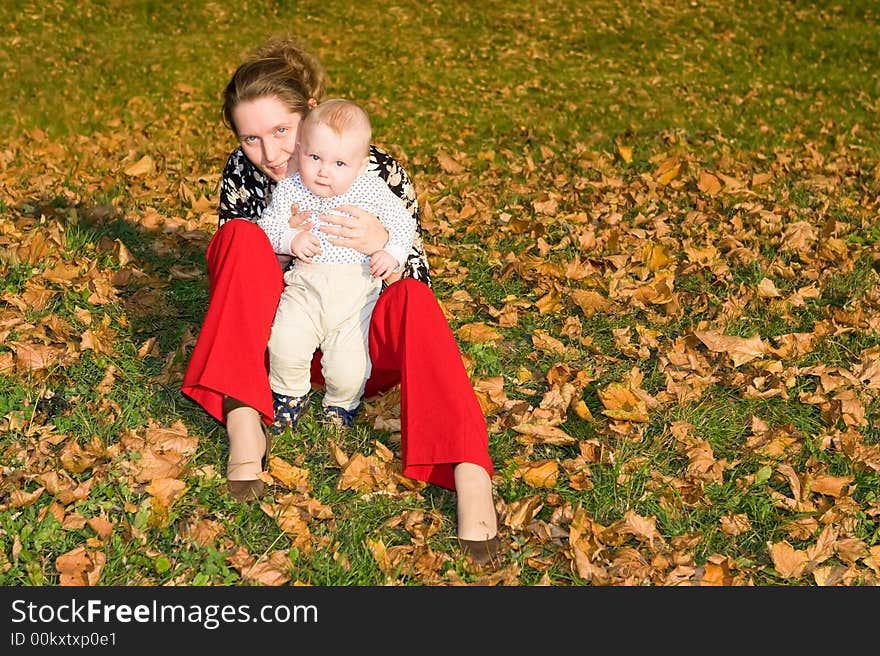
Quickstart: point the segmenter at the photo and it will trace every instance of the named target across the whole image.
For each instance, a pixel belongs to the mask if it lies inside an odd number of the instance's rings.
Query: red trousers
[[[400,385],[401,449],[404,476],[454,490],[453,466],[461,461],[481,465],[492,477],[494,468],[489,455],[486,422],[463,364],[456,340],[431,289],[419,280],[403,279],[391,284],[381,293],[373,312],[369,333],[369,351],[373,369],[366,385],[365,398]],[[182,392],[223,423],[222,402],[226,394],[258,410],[266,424],[274,420],[268,374],[267,342],[283,284],[282,273],[267,237],[254,222],[237,219],[225,222],[213,236],[206,253],[210,285],[210,302],[182,384]],[[317,356],[312,368],[314,383],[323,384]]]

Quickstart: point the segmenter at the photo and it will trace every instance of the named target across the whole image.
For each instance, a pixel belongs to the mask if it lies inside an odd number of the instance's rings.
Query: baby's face
[[[357,176],[365,170],[369,157],[363,153],[363,138],[348,131],[340,135],[324,124],[311,124],[302,128],[299,146],[299,171],[304,185],[315,194],[321,197],[337,196],[348,190]]]

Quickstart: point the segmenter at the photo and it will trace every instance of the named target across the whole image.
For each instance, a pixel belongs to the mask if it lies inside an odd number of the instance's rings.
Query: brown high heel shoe
[[[495,511],[496,521],[496,532],[495,536],[481,540],[469,540],[457,538],[460,547],[465,554],[476,565],[481,566],[490,564],[495,565],[500,562],[499,552],[501,545],[500,535],[501,525],[501,520],[496,507]]]
[[[265,490],[265,483],[260,479],[240,480],[231,480],[227,479],[227,488],[230,494],[237,500],[242,502],[261,497]],[[266,472],[272,439],[271,434],[267,427],[257,415],[257,420],[262,430],[265,440],[265,447],[264,454],[261,460],[261,469]],[[234,398],[228,396],[224,398],[222,406],[224,417],[228,417],[229,413],[236,409],[249,406]],[[227,476],[230,468],[230,463],[227,463]]]
[[[466,540],[458,537],[459,544],[463,551],[470,559],[475,564],[479,566],[490,564],[496,564],[499,560],[499,551],[501,543],[499,536],[497,534],[491,538],[484,540]]]
[[[261,479],[245,480],[231,480],[227,479],[227,488],[229,492],[237,501],[242,502],[261,498],[265,490],[265,484]],[[272,442],[272,438],[271,433],[266,425],[261,422],[261,424],[266,442],[264,455],[261,460],[262,470],[265,471],[268,469],[268,460]]]

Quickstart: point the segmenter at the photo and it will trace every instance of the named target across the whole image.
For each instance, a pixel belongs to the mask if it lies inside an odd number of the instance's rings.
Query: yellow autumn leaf
[[[761,298],[778,298],[782,296],[771,279],[763,278],[758,284],[757,288],[758,290],[758,296]]]
[[[635,395],[629,387],[621,383],[613,382],[604,388],[596,391],[604,407],[603,414],[611,418],[622,421],[647,422],[649,418],[646,402]]]
[[[694,334],[710,351],[729,354],[733,361],[734,368],[758,358],[762,358],[767,353],[767,347],[758,335],[747,338],[724,335],[714,331],[694,331]]]
[[[131,177],[141,177],[151,173],[154,167],[153,159],[148,155],[146,155],[124,170],[124,174]]]
[[[770,554],[774,567],[780,575],[786,578],[798,578],[804,573],[809,559],[805,551],[798,551],[787,542],[774,543],[776,544],[768,543]]]
[[[810,490],[815,493],[827,495],[837,498],[844,496],[845,491],[854,480],[854,476],[840,476],[820,475],[813,479],[810,484]]]
[[[501,340],[503,336],[498,330],[481,322],[470,323],[462,326],[456,331],[456,335],[461,339],[468,342],[479,343],[492,343]]]
[[[291,565],[288,552],[284,550],[276,550],[267,559],[261,560],[241,571],[242,577],[245,581],[255,582],[265,586],[281,586],[287,584],[290,580],[290,573]]]
[[[186,491],[187,487],[183,480],[172,478],[155,478],[145,486],[145,490],[157,501],[163,506],[167,508]]]
[[[551,488],[556,485],[558,474],[558,465],[557,461],[548,459],[540,461],[528,463],[521,470],[522,478],[525,483],[532,487],[542,487]]]
[[[571,298],[581,309],[587,318],[591,317],[597,313],[602,312],[610,308],[612,304],[609,300],[597,292],[590,290],[575,289],[571,291]]]
[[[671,157],[660,163],[654,173],[654,177],[660,185],[667,185],[678,177],[681,171],[682,165],[681,161],[674,157]]]
[[[106,561],[106,556],[104,552],[99,550],[88,550],[81,545],[55,558],[55,567],[59,574],[59,586],[97,586]]]
[[[585,402],[581,398],[572,404],[572,409],[579,418],[592,423],[596,421],[594,417]]]
[[[668,248],[662,244],[652,242],[648,242],[642,249],[642,260],[651,271],[657,271],[667,267],[675,261],[671,255]]]
[[[559,312],[564,307],[560,294],[555,291],[551,291],[536,301],[535,304],[538,309],[540,314],[550,314]]]
[[[698,182],[698,189],[710,196],[715,196],[721,191],[722,187],[721,183],[715,175],[705,171],[700,174]]]
[[[437,156],[438,162],[443,172],[455,174],[464,172],[465,168],[459,163],[447,154],[440,151]]]
[[[282,458],[274,455],[269,457],[269,472],[274,479],[281,485],[289,489],[305,492],[310,489],[309,479],[309,470],[294,466],[290,464]]]
[[[521,436],[517,439],[522,443],[531,444],[565,444],[577,442],[575,438],[569,435],[564,431],[554,426],[537,424],[518,424],[511,428]]]

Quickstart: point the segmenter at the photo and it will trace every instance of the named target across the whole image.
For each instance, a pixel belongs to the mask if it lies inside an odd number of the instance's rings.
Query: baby
[[[295,427],[307,403],[311,387],[310,374],[313,353],[319,348],[326,388],[322,405],[324,418],[337,426],[348,427],[354,421],[371,367],[368,350],[368,330],[371,313],[382,288],[382,280],[399,270],[411,249],[416,227],[414,218],[383,180],[367,171],[372,130],[368,114],[354,102],[334,98],[318,105],[302,120],[296,154],[299,171],[278,183],[268,206],[258,222],[268,236],[276,253],[297,258],[284,274],[284,285],[269,339],[269,375],[275,418],[273,429],[277,434],[287,426]],[[320,230],[319,215],[333,213],[341,205],[356,205],[376,215],[390,234],[386,247],[367,256],[353,249],[331,244]],[[289,227],[291,208],[296,204],[300,212],[313,211],[313,225],[309,231]]]

